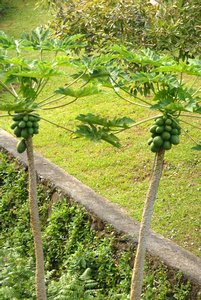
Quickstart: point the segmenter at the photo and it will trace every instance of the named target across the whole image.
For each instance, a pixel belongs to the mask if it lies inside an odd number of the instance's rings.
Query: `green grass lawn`
[[[104,143],[94,143],[81,139],[74,139],[67,133],[41,120],[40,136],[34,137],[35,150],[92,188],[98,193],[123,207],[127,213],[135,219],[140,220],[150,176],[151,169],[154,158],[147,145],[150,123],[129,130],[119,135],[122,145],[121,149],[116,149]],[[164,171],[156,203],[152,226],[153,230],[171,239],[197,255],[201,256],[201,247],[200,243],[201,233],[201,158],[200,153],[191,150],[192,143],[186,135],[182,135],[181,144],[166,153]],[[42,116],[62,125],[71,128],[75,127],[75,117],[81,113],[97,113],[107,116],[128,116],[137,121],[155,114],[151,111],[147,111],[124,102],[109,92],[105,96],[100,95],[82,99],[61,110],[43,112]],[[44,11],[38,9],[34,10],[34,1],[11,1],[13,5],[8,14],[0,18],[0,29],[19,38],[22,31],[28,31],[50,19],[51,15]],[[194,138],[201,139],[200,131],[193,129],[187,125],[185,127]],[[61,78],[56,82],[49,82],[49,88],[53,89],[64,84],[66,79]],[[8,130],[10,123],[5,118],[1,120],[1,127]],[[44,93],[44,98],[49,93]]]

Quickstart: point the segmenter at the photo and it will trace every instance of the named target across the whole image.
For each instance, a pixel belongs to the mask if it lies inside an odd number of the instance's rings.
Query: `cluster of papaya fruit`
[[[178,145],[180,141],[179,138],[180,133],[181,135],[181,128],[178,122],[178,121],[173,120],[170,116],[165,115],[156,119],[154,124],[150,129],[152,136],[148,141],[148,145],[149,145],[152,152],[158,152],[162,149],[166,150],[170,150],[172,147],[172,145]]]
[[[22,137],[23,139],[19,142],[17,146],[17,150],[19,153],[23,153],[26,149],[26,139],[30,136],[32,136],[39,133],[39,126],[38,122],[40,121],[40,117],[38,114],[34,113],[30,114],[24,113],[17,113],[19,114],[15,114],[12,119],[13,119],[14,123],[11,125],[11,129],[13,129],[16,136],[17,137]]]

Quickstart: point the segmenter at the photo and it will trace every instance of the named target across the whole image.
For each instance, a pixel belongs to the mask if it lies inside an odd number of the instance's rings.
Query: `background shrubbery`
[[[5,14],[6,9],[8,9],[8,5],[7,1],[1,0],[0,1],[0,17],[4,12]]]
[[[64,36],[67,34],[81,33],[85,34],[88,41],[88,46],[89,50],[99,47],[102,47],[108,44],[108,42],[120,40],[122,42],[128,41],[132,44],[142,43],[144,24],[144,18],[138,7],[137,1],[133,5],[133,0],[119,1],[110,0],[108,1],[103,0],[99,1],[95,0],[89,0],[75,1],[71,0],[66,2],[61,1],[57,1],[55,6],[56,10],[56,17],[54,22],[52,22],[52,27],[56,29],[57,34]]]
[[[66,34],[72,34],[81,33],[86,34],[88,42],[88,50],[100,48],[112,42],[119,42],[130,45],[135,48],[144,47],[148,47],[162,51],[165,50],[182,59],[193,56],[200,55],[201,51],[200,37],[201,33],[201,8],[199,0],[188,1],[186,0],[179,0],[161,1],[160,6],[153,6],[147,1],[122,0],[118,1],[114,0],[103,0],[99,1],[95,0],[84,0],[80,1],[76,0],[70,0],[66,1],[61,0],[57,1],[47,1],[53,5],[57,15],[51,25],[56,31],[56,35],[63,36]]]

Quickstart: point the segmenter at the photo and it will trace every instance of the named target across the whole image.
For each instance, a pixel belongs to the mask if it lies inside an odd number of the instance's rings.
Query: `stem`
[[[193,127],[201,130],[201,127],[199,127],[193,124],[188,122],[181,119],[180,118],[180,122],[182,122],[189,125]]]
[[[191,95],[194,96],[199,92],[201,91],[201,88],[199,88]]]
[[[11,83],[10,87],[11,85],[11,89],[16,98],[18,98],[19,97],[17,93]]]
[[[42,84],[42,79],[40,79],[36,90],[36,95],[38,95],[38,92]],[[35,81],[32,86],[32,88],[35,88],[37,83]]]
[[[16,95],[6,86],[8,85],[6,85],[1,81],[0,80],[0,85],[8,91],[6,92],[8,92],[17,99]]]
[[[69,87],[78,81],[86,72],[86,69],[84,72],[73,81],[64,87],[67,88]],[[41,104],[45,102],[45,101],[50,99],[56,95],[54,94],[52,94],[52,95],[46,98],[40,102],[38,103]]]
[[[186,130],[182,130],[186,136],[190,138],[194,143],[198,145],[199,143],[200,145],[200,142],[195,140]]]
[[[110,75],[110,79],[123,91],[131,96],[131,93],[129,92],[125,89],[118,85],[118,84]],[[148,105],[150,107],[152,104],[148,102],[147,101],[142,99],[142,98],[135,96],[132,95],[133,97]],[[114,87],[113,88],[114,90]]]
[[[40,83],[36,94],[38,95],[35,97],[38,97],[41,92],[42,92],[49,80],[49,78],[43,81],[40,82],[42,83]]]
[[[150,108],[150,106],[143,104],[139,104],[141,103],[134,102],[128,99],[127,99],[120,94],[114,89],[114,91],[118,97],[119,97],[123,100],[130,103],[131,104],[136,105],[142,107]]]
[[[115,132],[117,134],[122,132],[126,130],[134,127],[141,124],[149,121],[162,116],[161,114],[159,115],[157,115],[146,119],[140,120],[142,121],[137,122],[130,126],[131,127],[121,129]]]
[[[45,279],[44,262],[44,258],[42,244],[41,230],[40,226],[39,213],[37,199],[37,185],[35,167],[34,163],[33,144],[31,136],[26,139],[27,147],[28,168],[29,172],[29,202],[30,218],[30,222],[34,241],[34,245],[36,261],[36,273],[35,277],[36,283],[36,290],[37,300],[47,300],[46,294]]]
[[[39,107],[43,107],[44,106],[50,104],[54,102],[56,102],[66,97],[67,97],[67,95],[63,95],[55,99],[45,102],[41,101],[39,104]],[[55,94],[53,94],[53,95],[49,97],[49,99],[55,97]]]
[[[197,76],[191,83],[190,87],[189,85],[189,91],[191,89],[198,80],[199,78],[199,76]]]
[[[137,251],[134,264],[132,278],[131,287],[131,291],[130,300],[140,300],[142,289],[143,282],[144,264],[145,259],[146,247],[150,232],[150,227],[152,215],[153,215],[154,203],[157,193],[161,176],[162,175],[163,165],[165,150],[161,150],[160,152],[156,153],[155,159],[153,167],[149,189],[147,193],[146,200],[143,213],[140,229],[139,236]]]
[[[0,117],[6,117],[11,115],[8,114],[4,114],[6,115],[0,115]]]
[[[187,131],[182,128],[181,129],[184,133],[184,134],[190,138],[195,144],[199,144],[199,142],[197,142],[190,134],[189,135]],[[174,122],[178,125],[180,124],[174,119]],[[191,123],[190,125],[192,126]],[[180,121],[181,121],[181,120],[180,119]]]
[[[57,126],[55,127],[61,128],[69,132],[74,134],[75,132],[74,131],[67,128],[61,125],[57,124],[42,117],[40,117],[41,119],[51,124]]]
[[[180,114],[180,116],[188,117],[193,118],[201,118],[201,116],[197,115],[190,115],[184,114]]]
[[[183,73],[181,73],[180,76],[180,84],[182,84],[183,78]]]
[[[42,108],[42,110],[49,110],[63,107],[71,104],[77,101],[79,98],[76,98],[71,101],[67,103],[56,106],[51,107],[47,108]],[[43,106],[42,104],[41,108]]]

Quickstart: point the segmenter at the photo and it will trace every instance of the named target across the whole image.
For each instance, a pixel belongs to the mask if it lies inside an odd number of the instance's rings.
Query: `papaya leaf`
[[[117,127],[124,128],[129,128],[129,125],[131,125],[135,123],[136,122],[132,119],[127,117],[124,117],[120,118],[115,118],[112,120],[108,121],[108,127],[115,127],[119,128]]]
[[[76,98],[79,98],[88,96],[100,93],[102,91],[96,87],[92,85],[88,85],[90,86],[87,86],[80,88],[76,90],[71,88],[60,88],[54,91],[55,94],[59,94],[68,96]]]
[[[182,73],[190,75],[201,76],[201,65],[197,66],[198,65],[190,65],[183,63],[185,62],[180,62],[179,64],[175,64],[171,65],[161,66],[155,69],[156,72],[167,72],[178,73]]]
[[[116,147],[116,148],[120,148],[121,145],[117,136],[116,136],[112,133],[108,133],[103,131],[102,134],[101,139]]]
[[[197,105],[197,108],[193,111],[195,112],[201,114],[201,106]]]
[[[89,123],[87,124],[93,125],[91,124],[100,125],[106,127],[107,127],[108,123],[108,121],[106,119],[96,115],[89,113],[87,115],[81,114],[80,115],[76,117],[76,119],[84,123]]]
[[[102,126],[106,129],[109,130],[113,128],[129,128],[129,125],[133,124],[134,122],[135,121],[130,118],[126,117],[120,118],[115,118],[112,120],[106,120],[108,119],[90,113],[86,114],[88,115],[80,114],[76,119],[84,123],[87,123],[91,125],[98,125]]]
[[[57,67],[53,64],[55,63],[43,61],[31,61],[26,63],[28,64],[22,70],[14,71],[12,74],[12,75],[20,77],[25,77],[42,79],[43,78],[49,78],[53,76],[57,76],[65,74],[61,71],[59,71],[54,67]]]
[[[157,74],[155,71],[150,73],[146,72],[137,72],[132,76],[131,77],[129,81],[132,83],[135,82],[143,84],[146,83],[159,83],[159,84],[167,86],[171,88],[175,88],[179,87],[180,84],[176,76],[175,75],[165,74]]]
[[[201,151],[201,144],[199,144],[191,148],[192,150]]]
[[[172,111],[176,112],[177,111],[187,111],[183,105],[181,103],[177,102],[172,102],[171,100],[165,99],[167,100],[162,100],[160,101],[156,104],[151,106],[150,109],[159,110]]]
[[[74,73],[72,77],[73,77],[74,79],[81,78],[83,81],[88,82],[90,81],[91,83],[100,84],[105,87],[112,88],[112,86],[113,86],[109,77],[110,74],[111,73],[104,68],[100,68],[99,66],[99,69],[94,70],[87,73],[88,72],[79,72],[75,74]]]
[[[111,48],[116,52],[119,53],[120,58],[124,59],[130,63],[135,63],[135,64],[143,66],[148,65],[153,67],[157,66],[161,66],[163,64],[170,63],[170,61],[173,62],[173,59],[170,57],[166,55],[167,56],[161,56],[159,55],[155,52],[149,49],[144,49],[137,52],[135,50],[135,52],[128,50],[125,46],[119,45],[115,45]]]
[[[41,26],[42,27],[38,27],[31,32],[31,34],[28,34],[26,33],[22,35],[22,42],[25,49],[28,48],[32,48],[35,50],[42,50],[44,46],[44,45],[48,43],[48,39],[50,34],[50,31]]]
[[[7,49],[14,49],[16,48],[15,44],[14,39],[7,35],[2,31],[0,31],[0,48]]]
[[[61,56],[57,56],[55,59],[57,65],[60,66],[72,66],[72,62],[70,61],[70,57],[66,55],[59,55]]]
[[[118,138],[113,134],[108,132],[106,129],[93,126],[94,125],[78,125],[76,130],[75,133],[77,137],[84,137],[93,141],[97,142],[101,140],[103,140],[114,146],[118,148],[120,147],[120,143]]]
[[[11,112],[14,111],[16,112],[29,111],[35,110],[38,106],[37,103],[34,102],[29,100],[25,100],[9,101],[5,101],[5,100],[0,102],[0,110],[3,111]]]
[[[80,34],[78,34],[71,36],[67,36],[66,38],[62,39],[49,39],[42,45],[42,49],[44,50],[58,52],[66,52],[66,50],[70,50],[72,49],[76,50],[80,48],[82,48],[87,45],[85,43],[80,40],[83,39],[84,35]]]
[[[112,62],[116,56],[112,54],[105,54],[107,55],[92,56],[82,57],[81,61],[80,59],[74,60],[74,65],[83,70],[87,70],[87,74],[91,74],[96,72],[97,71],[102,70],[106,70],[106,66],[111,66]]]

